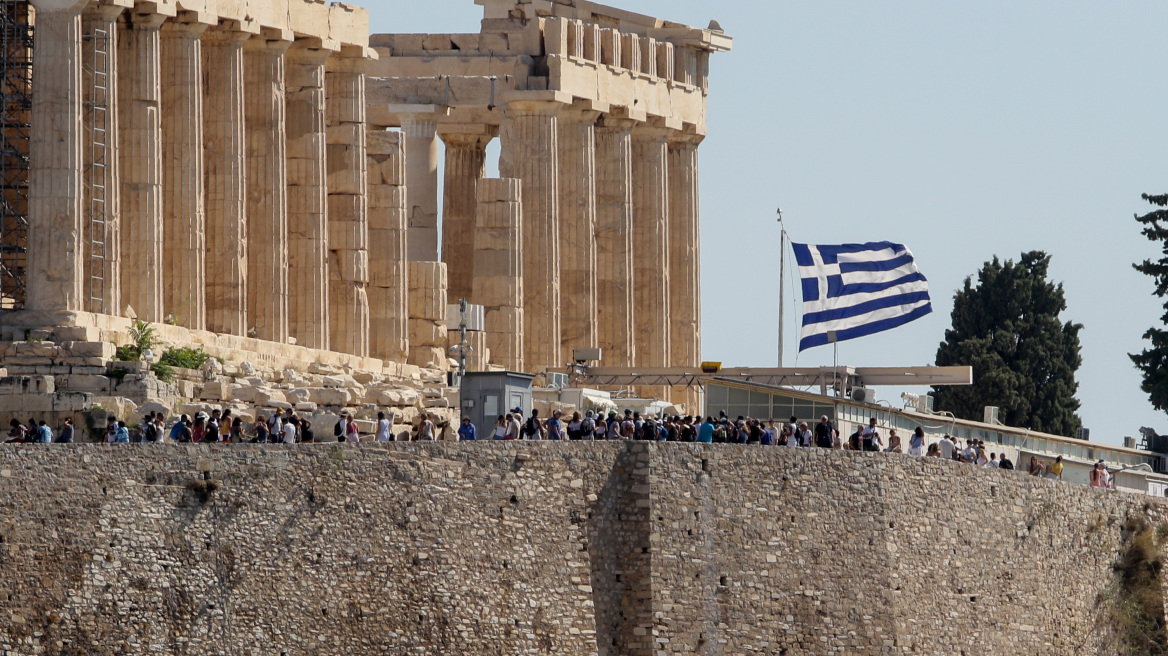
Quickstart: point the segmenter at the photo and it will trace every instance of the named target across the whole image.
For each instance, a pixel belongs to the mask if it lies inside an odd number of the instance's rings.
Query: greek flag
[[[792,244],[800,272],[803,300],[803,319],[799,350],[860,337],[890,329],[912,321],[932,312],[927,280],[916,267],[912,253],[904,245],[888,242],[875,242],[863,244],[824,245]]]

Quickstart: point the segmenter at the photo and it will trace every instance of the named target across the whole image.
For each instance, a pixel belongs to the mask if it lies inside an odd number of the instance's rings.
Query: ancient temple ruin
[[[576,348],[602,348],[606,366],[696,366],[700,351],[698,148],[705,135],[708,57],[732,45],[720,29],[698,29],[579,0],[478,0],[485,14],[479,34],[369,34],[368,12],[358,6],[314,0],[33,0],[25,19],[34,28],[26,235],[6,232],[1,241],[20,257],[3,259],[0,277],[21,283],[5,287],[0,325],[10,375],[99,376],[135,318],[155,325],[168,344],[199,344],[222,362],[279,370],[360,372],[406,378],[449,368],[451,305],[461,299],[482,307],[483,325],[469,335],[475,368],[493,366],[528,372],[561,371]],[[84,362],[37,362],[28,341],[88,345]],[[487,144],[501,140],[500,179],[485,179]],[[438,198],[438,139],[445,143],[445,198]]]

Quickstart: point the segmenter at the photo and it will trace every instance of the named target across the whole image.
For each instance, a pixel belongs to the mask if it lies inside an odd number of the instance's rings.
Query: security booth
[[[462,417],[469,417],[476,428],[479,439],[490,439],[498,417],[516,408],[520,408],[525,415],[529,414],[533,403],[532,391],[535,375],[510,371],[498,372],[468,372],[463,376],[461,388],[461,409]]]

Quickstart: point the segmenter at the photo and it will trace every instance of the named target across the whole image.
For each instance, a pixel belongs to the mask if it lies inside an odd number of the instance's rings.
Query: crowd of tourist
[[[310,443],[321,441],[360,442],[362,435],[356,418],[343,411],[332,428],[332,437],[318,436],[308,418],[299,416],[291,409],[258,414],[253,422],[232,414],[232,410],[214,410],[210,414],[200,411],[193,416],[183,414],[168,428],[163,412],[149,413],[134,427],[114,416],[108,416],[101,434],[105,443],[138,443],[159,444],[168,442],[181,443]],[[30,419],[26,425],[15,419],[11,420],[5,443],[73,443],[77,438],[73,419],[66,417],[57,433],[42,420]],[[446,422],[422,412],[412,426],[409,439],[424,441],[437,439]],[[394,441],[398,438],[393,433],[393,413],[378,412],[372,439],[382,442]]]
[[[977,466],[1014,470],[1014,464],[1005,453],[988,452],[980,439],[966,439],[964,445],[947,435],[927,446],[923,428],[918,426],[905,443],[894,428],[888,431],[886,443],[875,418],[844,439],[826,415],[812,426],[794,416],[787,422],[740,417],[732,421],[723,411],[715,417],[642,415],[626,408],[623,413],[574,412],[568,418],[558,409],[545,419],[534,408],[527,417],[519,407],[498,417],[490,433],[480,439],[478,428],[465,416],[457,430],[459,440],[639,440],[673,442],[728,443],[899,453],[959,461]],[[311,422],[290,409],[257,415],[253,422],[218,408],[210,413],[182,414],[168,430],[163,413],[149,413],[132,429],[123,420],[108,416],[102,440],[111,443],[312,443],[318,441],[361,442],[361,433],[356,418],[343,411],[333,427],[331,438],[316,435]],[[56,433],[42,420],[29,419],[27,424],[11,419],[7,443],[72,443],[77,437],[73,420],[67,417]],[[408,440],[435,441],[448,425],[438,418],[423,412],[412,424]],[[1031,456],[1027,473],[1033,476],[1062,479],[1063,469],[1062,455],[1050,462]],[[394,415],[379,411],[373,437],[379,443],[399,440],[393,433]],[[1102,460],[1096,462],[1090,476],[1090,486],[1112,488],[1112,477]]]

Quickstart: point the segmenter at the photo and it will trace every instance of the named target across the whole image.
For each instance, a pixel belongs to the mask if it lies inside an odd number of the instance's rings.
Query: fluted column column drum
[[[698,148],[703,136],[692,134],[674,134],[669,143],[669,214],[668,237],[670,273],[670,312],[671,342],[670,365],[676,367],[698,367],[701,358],[700,259],[698,162]],[[674,401],[685,403],[687,412],[694,412],[700,405],[700,388],[675,389]]]
[[[171,20],[161,28],[161,69],[163,184],[163,230],[166,267],[163,272],[164,309],[180,325],[197,330],[206,329],[205,278],[206,243],[204,177],[203,76],[201,38],[208,24]]]
[[[276,39],[270,40],[260,36],[245,43],[245,100],[247,201],[248,233],[248,311],[249,333],[261,339],[285,343],[289,335],[288,253],[286,131],[284,55],[291,42]]]
[[[564,366],[561,355],[561,281],[560,277],[558,112],[562,105],[549,102],[512,102],[505,111],[501,134],[502,153],[500,163],[501,175],[522,181],[523,195],[524,313],[525,365],[528,371],[540,373],[548,369],[558,370]]]
[[[329,349],[329,309],[326,165],[326,100],[325,63],[331,52],[313,47],[302,41],[294,44],[285,55],[285,93],[287,150],[289,333],[298,345],[318,349]]]
[[[162,163],[160,28],[165,19],[163,15],[147,13],[125,13],[118,37],[119,76],[117,82],[121,120],[119,153],[121,172],[122,225],[121,237],[122,255],[128,269],[122,277],[122,300],[138,319],[150,322],[163,322],[166,313],[164,297],[164,239]]]
[[[365,101],[365,61],[363,53],[359,56],[343,56],[330,58],[327,70],[328,184],[329,222],[350,227],[338,231],[344,235],[353,234],[362,238],[355,241],[338,240],[329,244],[330,310],[332,324],[331,341],[334,350],[364,357],[369,354],[371,314],[367,288],[369,281],[367,162]]]
[[[369,280],[368,293],[371,317],[370,340],[370,356],[388,361],[404,362],[409,356],[408,322],[409,317],[408,298],[407,215],[405,159],[402,133],[382,130],[367,130],[367,150],[369,214],[368,219]]]
[[[49,3],[35,2],[37,38],[34,43],[33,60],[37,75],[31,115],[32,125],[30,145],[29,211],[26,300],[26,309],[46,312],[83,310],[83,261],[81,191],[82,92],[81,87],[81,3],[71,7],[44,7]]]
[[[636,366],[664,367],[669,365],[670,344],[669,309],[668,195],[667,130],[639,128],[634,130],[632,139],[634,191],[634,240],[637,249],[634,255]]]
[[[597,249],[598,343],[603,352],[605,366],[631,367],[635,364],[634,310],[633,207],[632,153],[631,136],[635,121],[604,116],[596,128],[596,191],[597,195],[595,240]]]
[[[248,259],[247,200],[244,93],[244,45],[250,34],[225,28],[212,28],[203,36],[204,67],[204,169],[206,228],[206,279],[207,329],[214,332],[242,336],[250,329],[247,321]]]
[[[492,138],[492,134],[478,133],[445,133],[440,136],[445,144],[444,205],[442,223],[442,258],[448,268],[448,293],[453,302],[470,297],[473,290],[474,266],[474,236],[476,209],[476,185],[485,174],[486,148]]]
[[[596,159],[595,126],[599,112],[565,109],[559,116],[559,194],[561,257],[561,353],[570,358],[573,348],[593,348],[598,345],[597,258],[595,233],[596,229]]]

